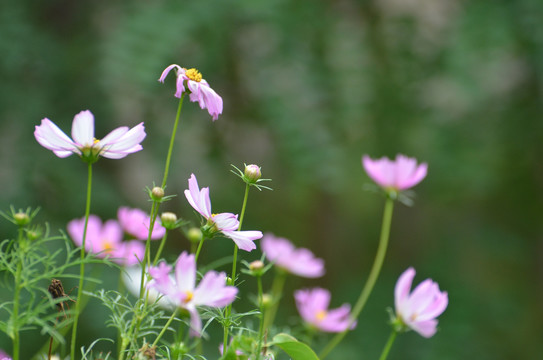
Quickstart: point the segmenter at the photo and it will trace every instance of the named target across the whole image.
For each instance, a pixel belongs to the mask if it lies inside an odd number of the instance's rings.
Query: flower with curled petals
[[[272,262],[278,267],[285,270],[290,273],[307,278],[315,278],[320,277],[325,274],[324,262],[321,258],[316,258],[310,250],[303,248],[296,248],[291,242],[284,238],[277,237],[271,234],[266,234],[261,241],[261,247],[267,259]]]
[[[409,328],[414,330],[422,336],[427,338],[431,337],[435,334],[438,321],[435,319],[445,310],[448,305],[448,296],[447,292],[441,292],[437,283],[433,282],[431,279],[427,279],[421,283],[410,293],[413,279],[415,275],[415,270],[410,266],[399,278],[395,287],[395,299],[396,319],[393,323],[397,325],[400,330],[406,330]]]
[[[339,308],[328,310],[331,296],[329,291],[321,288],[297,290],[294,295],[296,302],[297,308],[303,320],[312,327],[324,332],[329,332],[333,333],[342,332],[348,329],[352,329],[356,326],[356,322],[351,325],[350,314],[350,304],[344,304]]]
[[[201,109],[207,108],[209,113],[214,121],[218,119],[218,115],[222,113],[223,109],[223,103],[222,99],[209,85],[206,80],[203,79],[201,73],[194,68],[189,69],[183,68],[176,64],[172,64],[167,67],[160,76],[159,81],[163,83],[166,77],[172,69],[175,69],[177,78],[176,83],[176,88],[175,97],[181,98],[182,94],[188,90],[190,93],[190,101],[199,103]]]
[[[427,173],[427,164],[423,163],[417,166],[417,160],[400,154],[399,153],[393,161],[385,157],[377,160],[372,160],[369,156],[365,155],[362,160],[363,166],[369,177],[385,190],[403,191],[414,186],[424,179]]]
[[[141,143],[146,135],[143,124],[141,123],[131,129],[127,127],[120,127],[114,130],[100,140],[94,138],[94,116],[90,111],[86,110],[75,115],[72,125],[72,140],[51,121],[47,118],[42,119],[41,124],[35,127],[34,135],[37,141],[46,148],[53,151],[55,155],[62,158],[67,157],[74,153],[78,155],[84,160],[91,163],[95,162],[100,156],[112,159],[119,159],[142,149]]]
[[[147,239],[149,234],[150,217],[147,213],[140,209],[125,207],[120,207],[117,213],[118,221],[125,232],[130,235],[139,240]],[[166,229],[159,223],[161,222],[157,220],[154,225],[151,237],[151,240],[156,240],[161,238],[164,236]]]
[[[85,251],[97,254],[102,258],[108,256],[115,262],[125,266],[135,265],[144,258],[145,246],[139,241],[123,241],[123,230],[117,221],[113,220],[109,220],[103,223],[97,215],[89,215],[85,245]],[[84,217],[70,221],[67,226],[68,233],[77,246],[82,246],[85,219]]]
[[[202,322],[197,309],[197,306],[224,307],[230,304],[234,301],[238,291],[236,287],[226,285],[226,274],[223,272],[208,271],[203,277],[197,287],[196,284],[196,264],[194,255],[183,252],[178,259],[175,268],[174,279],[171,278],[169,274],[171,267],[161,262],[158,267],[151,267],[149,270],[152,279],[147,286],[163,294],[170,301],[180,308],[186,309],[190,313],[191,334],[194,336],[201,336],[202,326]]]
[[[211,211],[211,205],[209,195],[209,188],[207,187],[200,189],[195,175],[191,174],[188,183],[189,189],[184,191],[185,196],[190,205],[203,217],[207,220],[207,223],[201,231],[211,236],[216,233],[219,232],[233,240],[240,249],[247,251],[251,251],[257,247],[253,241],[259,239],[264,235],[259,231],[239,231],[239,222],[236,214],[226,213],[213,214]]]

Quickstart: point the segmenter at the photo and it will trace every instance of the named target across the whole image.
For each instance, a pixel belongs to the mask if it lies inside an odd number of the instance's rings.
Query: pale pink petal
[[[194,174],[192,174],[188,181],[189,189],[184,191],[185,196],[190,205],[198,212],[208,220],[211,216],[211,205],[209,195],[209,188],[205,188],[199,189],[197,180]]]
[[[212,221],[217,225],[218,229],[224,232],[225,231],[234,231],[238,230],[239,226],[239,222],[237,219],[237,215],[230,213],[219,213],[221,214],[216,214],[211,217]]]
[[[115,247],[115,251],[111,253],[112,260],[124,266],[129,266],[138,264],[142,261],[145,253],[145,246],[142,242],[134,240],[135,241],[127,241],[118,243]]]
[[[187,307],[188,312],[189,310],[190,316],[190,330],[189,335],[197,337],[201,337],[202,327],[202,322],[198,312],[195,307],[191,306],[192,307]]]
[[[72,125],[72,138],[80,147],[89,146],[89,147],[93,145],[95,139],[94,134],[94,116],[89,110],[85,110],[75,115]]]
[[[431,337],[436,333],[437,329],[437,325],[438,321],[434,319],[423,321],[410,322],[408,325],[415,331],[421,335],[426,338],[430,338]]]
[[[52,122],[49,119],[45,118],[41,120],[41,125],[35,127],[35,131],[34,134],[37,141],[44,147],[55,152],[55,155],[62,157],[66,157],[74,153],[80,153],[75,144],[69,137]]]
[[[403,305],[407,299],[411,288],[413,279],[416,273],[413,267],[411,267],[404,271],[401,275],[398,280],[395,287],[395,305],[396,309],[402,309]]]
[[[170,65],[162,72],[162,73],[158,81],[164,83],[166,77],[170,71],[174,68],[180,69],[182,68],[178,65],[174,64]]]
[[[262,238],[263,234],[259,231],[222,231],[223,234],[233,240],[239,249],[249,252],[257,248],[253,241]]]
[[[202,279],[194,292],[193,304],[198,305],[202,305],[218,307],[223,307],[228,305],[234,301],[237,293],[238,289],[232,286],[226,286],[226,276],[224,272],[218,273],[214,271],[208,271]]]
[[[188,291],[193,292],[195,288],[196,276],[196,269],[195,256],[184,251],[179,257],[175,269],[175,275],[177,287],[177,290],[184,292]]]
[[[143,123],[140,123],[120,137],[113,141],[106,136],[107,142],[103,140],[100,143],[103,149],[101,153],[103,157],[116,159],[121,158],[127,155],[142,150],[140,143],[146,136]]]

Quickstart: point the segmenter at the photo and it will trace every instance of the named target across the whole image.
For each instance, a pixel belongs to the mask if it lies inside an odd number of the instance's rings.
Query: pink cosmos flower
[[[203,79],[201,73],[197,70],[193,68],[189,69],[183,68],[176,64],[172,64],[167,67],[160,76],[159,81],[163,83],[170,70],[175,69],[177,78],[176,85],[176,90],[175,97],[181,98],[182,93],[186,91],[185,86],[185,81],[187,87],[190,92],[190,101],[199,103],[201,109],[207,108],[209,113],[214,121],[218,119],[218,115],[222,113],[223,107],[223,103],[222,99],[209,85],[206,80]]]
[[[416,159],[407,157],[398,153],[394,162],[385,157],[378,160],[372,160],[369,156],[365,155],[362,160],[363,166],[370,178],[383,188],[387,190],[393,190],[400,191],[410,188],[414,186],[424,179],[427,173],[427,164],[423,163],[417,166]]]
[[[188,183],[189,189],[184,191],[184,193],[190,205],[211,224],[215,226],[217,230],[234,241],[239,248],[249,252],[256,248],[254,240],[262,238],[263,234],[259,231],[238,231],[239,226],[239,222],[236,214],[228,213],[212,214],[208,187],[200,189],[195,175],[191,174]]]
[[[113,220],[109,220],[102,224],[100,218],[94,215],[89,215],[85,245],[85,251],[95,253],[100,257],[104,259],[107,255],[114,261],[125,266],[138,264],[139,260],[143,259],[145,250],[144,244],[139,241],[122,241],[123,237],[123,232],[121,227],[117,221]],[[68,233],[77,246],[82,246],[85,217],[73,220],[67,224]]]
[[[218,273],[214,271],[210,271],[205,274],[197,287],[196,284],[196,264],[194,255],[184,252],[179,256],[175,269],[175,282],[169,275],[172,267],[162,262],[156,267],[152,267],[148,270],[153,280],[149,281],[148,287],[152,288],[165,295],[168,299],[179,307],[185,309],[190,313],[191,333],[194,336],[201,336],[202,324],[201,319],[197,310],[197,306],[201,306],[224,307],[233,302],[238,291],[236,287],[226,285],[226,275],[224,272]]]
[[[11,360],[11,357],[6,353],[2,350],[0,348],[0,360]]]
[[[139,240],[147,239],[149,233],[150,217],[147,213],[140,209],[124,207],[120,207],[118,211],[117,216],[122,229],[128,234]],[[152,240],[160,239],[164,236],[166,229],[160,224],[160,220],[158,218],[154,224],[154,228],[151,237]]]
[[[113,159],[119,159],[142,149],[141,143],[146,135],[143,124],[141,123],[129,130],[129,127],[120,127],[112,131],[101,140],[94,138],[94,116],[90,111],[86,110],[75,115],[72,126],[72,140],[52,122],[47,118],[42,119],[41,125],[35,127],[34,135],[37,141],[46,148],[53,151],[55,155],[62,158],[67,157],[74,153],[86,159],[91,159],[94,161],[100,156]]]
[[[448,304],[448,297],[447,292],[440,292],[438,284],[429,279],[422,282],[410,293],[412,282],[415,275],[415,270],[410,266],[399,278],[395,287],[395,300],[396,316],[401,322],[417,332],[424,337],[429,338],[435,334],[438,321],[436,319],[446,308]]]
[[[316,258],[310,250],[303,248],[295,248],[291,242],[284,238],[276,237],[271,234],[266,234],[261,241],[261,246],[266,258],[277,266],[293,274],[308,278],[317,278],[325,274],[324,262],[321,258]]]
[[[298,311],[305,322],[319,330],[326,332],[341,332],[349,328],[353,330],[357,323],[353,323],[350,327],[350,304],[344,304],[339,308],[328,310],[331,295],[329,291],[321,288],[297,290],[294,295]]]

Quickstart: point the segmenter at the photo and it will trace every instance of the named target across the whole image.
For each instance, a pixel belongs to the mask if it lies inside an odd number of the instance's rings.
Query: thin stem
[[[282,293],[286,277],[286,273],[282,270],[278,270],[272,284],[271,297],[272,295],[272,305],[265,315],[264,320],[264,328],[267,329],[273,324],[276,314],[282,295]]]
[[[164,189],[166,185],[167,181],[173,148],[173,147],[175,140],[177,129],[179,122],[183,101],[185,96],[185,92],[181,96],[179,103],[176,117],[173,128],[171,137],[167,156],[166,160],[165,169],[162,185],[161,187]]]
[[[151,346],[151,347],[155,347],[160,339],[163,335],[177,314],[178,310],[177,307],[176,309],[172,314],[172,315],[167,322],[164,327],[155,340]]]
[[[394,204],[394,200],[389,197],[387,197],[384,210],[380,239],[377,252],[370,274],[352,311],[350,324],[354,323],[363,309],[371,293],[379,275],[383,263],[385,258],[389,237]],[[342,332],[337,334],[327,345],[322,351],[319,357],[322,360],[339,344],[350,330],[350,326]]]
[[[155,213],[157,213],[158,206],[157,201],[153,201],[151,209],[150,218],[148,237],[146,241],[146,246],[144,256],[141,263],[142,270],[141,274],[140,287],[139,299],[143,299],[145,281],[146,267],[148,267],[150,263],[150,244],[153,230],[156,219]]]
[[[386,360],[386,359],[391,348],[398,333],[393,328],[393,330],[385,346],[379,359],[380,360]]]
[[[261,351],[262,347],[262,342],[264,330],[264,313],[263,296],[263,292],[262,281],[261,276],[257,276],[258,298],[260,314],[259,332],[258,339],[257,355],[256,360],[260,360]]]
[[[92,181],[92,165],[89,161],[88,166],[88,172],[87,193],[85,213],[85,222],[83,232],[82,243],[80,252],[81,256],[80,273],[77,297],[77,300],[75,306],[75,310],[72,331],[71,345],[70,349],[71,359],[75,359],[75,351],[78,320],[80,315],[85,271],[85,265],[84,261],[85,257],[85,250],[87,229],[90,212],[91,197]]]
[[[14,252],[17,257],[17,264],[15,276],[14,292],[14,296],[13,311],[11,317],[11,321],[13,328],[13,336],[12,340],[13,346],[13,360],[19,360],[20,344],[20,338],[18,320],[19,312],[20,294],[21,290],[22,262],[24,258],[23,254],[21,252],[21,246],[23,243],[23,228],[21,225],[18,232],[18,251]]]
[[[168,231],[166,231],[162,239],[158,250],[156,254],[153,262],[153,266],[156,266],[156,264],[160,258],[160,256],[163,250],[164,246],[166,242],[167,236]]]
[[[197,263],[198,258],[202,248],[204,242],[206,238],[203,235],[198,245],[198,247],[195,254],[195,262]]]
[[[238,227],[238,232],[242,227],[242,225],[247,204],[250,185],[246,184],[244,197]],[[237,244],[235,244],[234,249],[232,270],[231,277],[232,281],[232,285],[235,285],[236,275],[238,248]],[[229,327],[225,325],[224,328],[224,337],[223,352],[225,355],[227,348],[227,344],[229,329]],[[232,304],[227,306],[225,314],[228,318],[231,314]]]

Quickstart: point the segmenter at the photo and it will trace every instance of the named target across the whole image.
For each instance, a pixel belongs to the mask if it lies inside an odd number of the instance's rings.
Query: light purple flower
[[[418,165],[416,159],[399,154],[394,161],[384,157],[377,160],[372,160],[369,156],[365,155],[362,160],[363,166],[370,178],[383,188],[387,190],[392,190],[401,191],[412,187],[416,185],[425,178],[427,171],[427,164],[425,163]]]
[[[401,322],[417,332],[424,337],[429,338],[435,334],[438,321],[436,319],[446,308],[448,304],[448,297],[447,292],[440,292],[438,284],[429,279],[422,282],[410,293],[412,282],[415,275],[415,270],[410,266],[399,278],[395,287],[395,300],[396,316]]]
[[[62,158],[67,157],[74,153],[87,160],[91,159],[94,161],[100,156],[113,159],[119,159],[142,149],[141,143],[146,135],[142,122],[131,129],[127,127],[120,127],[107,134],[103,139],[99,140],[94,137],[94,116],[90,111],[86,110],[75,115],[72,125],[72,140],[52,122],[47,118],[42,119],[41,125],[35,127],[34,135],[37,141],[46,148],[53,151],[55,155]]]
[[[6,353],[1,349],[0,350],[0,360],[12,360],[12,358]]]
[[[98,216],[94,215],[89,215],[85,245],[85,251],[97,254],[102,258],[109,256],[114,261],[120,264],[127,266],[138,264],[139,260],[143,260],[145,249],[144,244],[139,241],[122,241],[123,237],[123,232],[121,227],[117,221],[113,220],[109,220],[102,224],[102,222]],[[77,246],[82,246],[85,217],[73,220],[67,224],[68,233]]]
[[[167,67],[160,76],[159,81],[163,83],[170,70],[175,69],[177,78],[176,85],[176,90],[175,97],[181,98],[182,93],[186,91],[185,84],[190,92],[190,101],[199,103],[201,109],[207,108],[214,121],[218,119],[218,115],[222,113],[223,109],[223,103],[222,99],[209,85],[206,80],[203,79],[201,73],[197,70],[193,68],[189,69],[183,68],[176,64],[172,64]]]
[[[293,274],[308,278],[317,278],[325,274],[324,262],[321,258],[316,258],[310,250],[303,248],[295,248],[291,242],[284,238],[276,237],[271,234],[266,234],[261,241],[261,246],[266,258],[277,266]]]
[[[165,295],[168,299],[179,307],[187,310],[190,314],[191,320],[191,334],[194,336],[201,336],[202,324],[201,319],[197,310],[197,306],[225,307],[233,302],[238,291],[236,287],[226,285],[226,275],[224,272],[218,273],[214,271],[210,271],[206,273],[198,285],[196,287],[196,264],[194,255],[184,252],[179,256],[175,269],[175,281],[168,275],[172,267],[162,262],[156,267],[150,267],[149,274],[153,277],[148,286]]]
[[[211,224],[215,226],[217,230],[233,240],[240,249],[247,251],[251,251],[257,247],[253,241],[259,239],[264,235],[259,231],[238,231],[239,226],[239,222],[236,215],[231,213],[226,213],[212,214],[208,187],[200,189],[195,175],[191,174],[188,183],[189,189],[184,191],[184,193],[190,205]]]
[[[315,328],[325,332],[341,332],[349,328],[353,330],[356,325],[355,321],[351,326],[350,311],[350,304],[344,304],[340,307],[335,309],[328,310],[331,295],[329,291],[321,288],[297,290],[294,295],[296,302],[297,308],[303,320],[310,325]]]
[[[120,224],[124,231],[128,234],[139,240],[143,240],[148,238],[150,221],[150,217],[147,213],[140,209],[125,207],[121,207],[118,211],[117,216]],[[158,218],[154,224],[154,228],[151,237],[152,240],[160,239],[164,236],[166,229],[160,224],[160,220]]]

